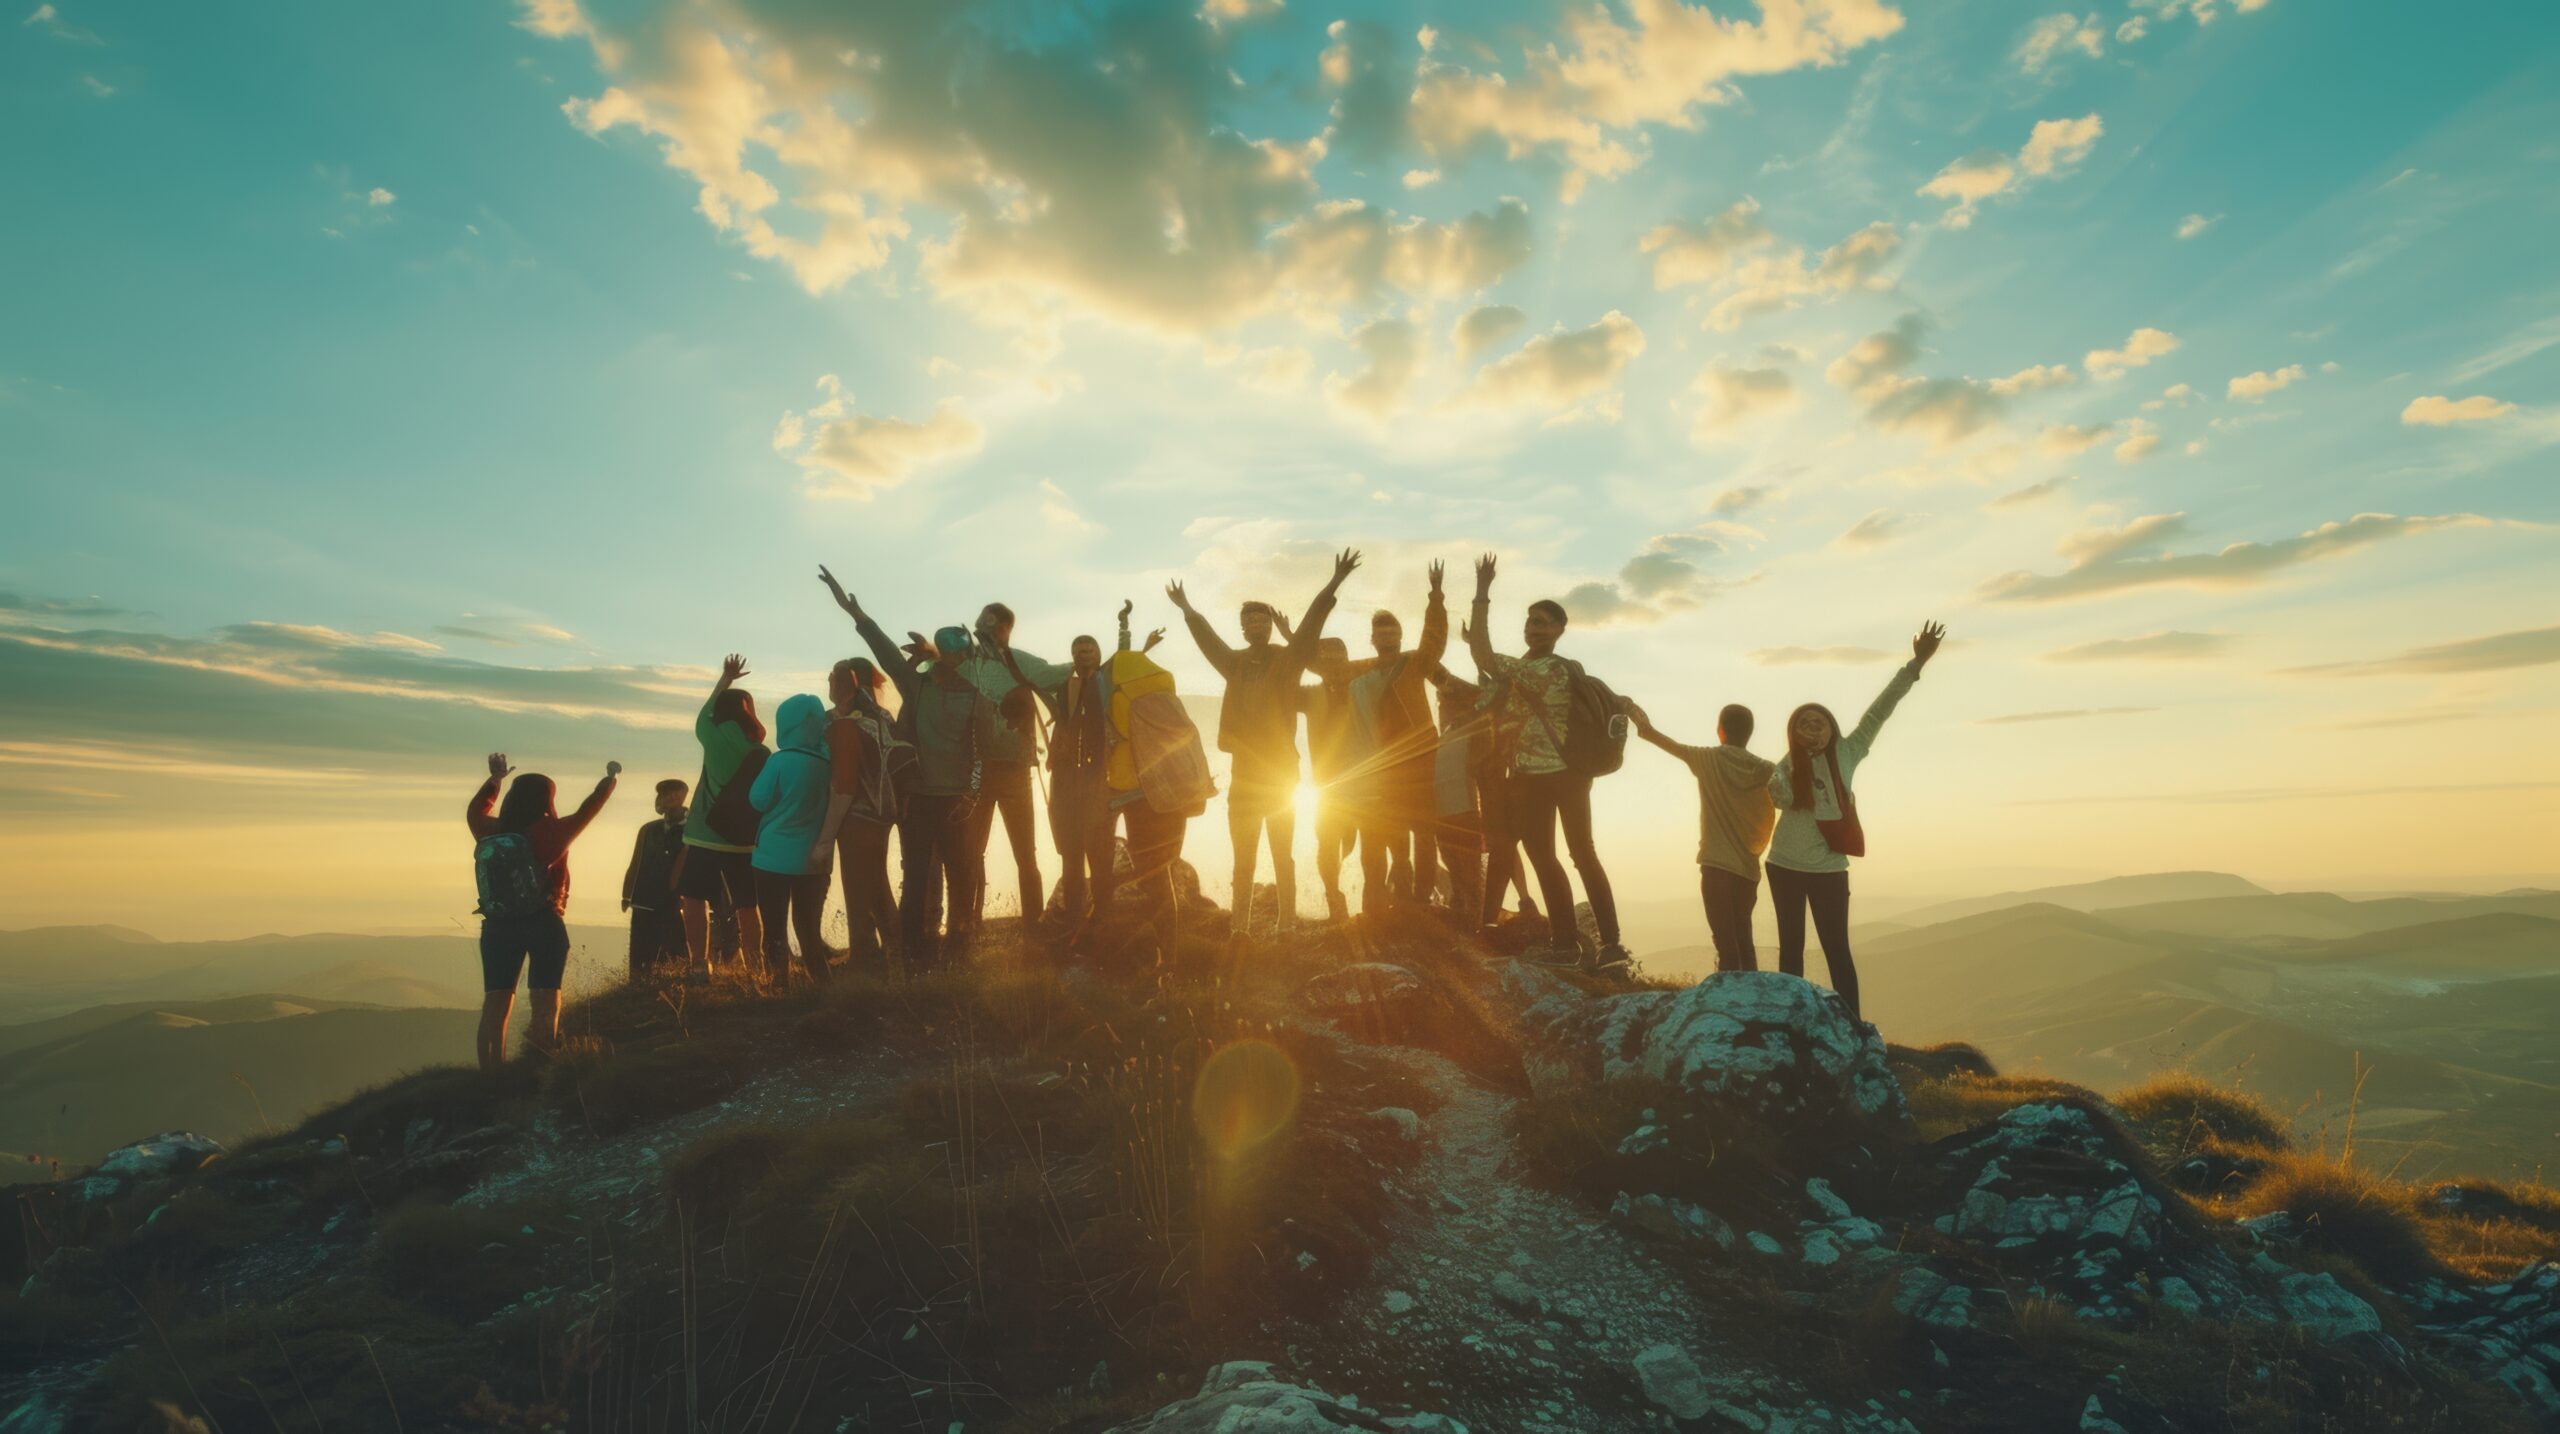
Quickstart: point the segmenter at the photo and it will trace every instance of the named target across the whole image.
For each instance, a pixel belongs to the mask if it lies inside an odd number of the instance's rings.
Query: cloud
[[[1202,17],[1215,23],[1229,23],[1247,20],[1278,12],[1285,7],[1285,0],[1203,0],[1199,12]]]
[[[2175,230],[2175,237],[2180,240],[2189,240],[2201,235],[2223,216],[2217,215],[2209,216],[2199,213],[2190,213],[2180,220]]]
[[[2301,364],[2293,364],[2271,372],[2262,370],[2230,379],[2227,386],[2227,397],[2236,400],[2256,402],[2302,379],[2305,371]]]
[[[1279,346],[1248,351],[1240,356],[1241,381],[1247,388],[1263,393],[1282,393],[1295,392],[1304,386],[1312,369],[1314,357],[1307,349],[1293,346]]]
[[[2180,342],[2175,335],[2157,328],[2143,327],[2133,331],[2121,348],[2090,350],[2084,357],[2083,366],[2093,379],[2113,380],[2132,368],[2145,366],[2155,359],[2177,350]]]
[[[2403,425],[2440,427],[2498,419],[2514,413],[2516,405],[2483,395],[2475,395],[2456,400],[2438,395],[2415,397],[2403,410],[2399,418]]]
[[[1852,51],[1900,31],[1904,17],[1881,0],[1767,0],[1757,22],[1723,18],[1705,7],[1672,0],[1635,0],[1623,21],[1613,5],[1566,7],[1562,39],[1528,46],[1517,74],[1487,73],[1437,59],[1438,47],[1428,45],[1411,94],[1411,129],[1427,154],[1455,159],[1489,138],[1515,160],[1533,154],[1556,154],[1567,166],[1562,193],[1571,201],[1590,180],[1621,177],[1645,158],[1647,126],[1695,129],[1700,109],[1733,102],[1739,79],[1839,64]]]
[[[2065,365],[2035,365],[2011,375],[1989,381],[1987,387],[1995,396],[2009,397],[2046,388],[2068,386],[2076,381],[2076,375]]]
[[[1351,160],[1364,163],[1382,160],[1403,148],[1409,140],[1409,99],[1417,55],[1409,34],[1376,22],[1336,19],[1327,26],[1328,44],[1319,57],[1319,74],[1335,96],[1327,139]]]
[[[934,6],[671,6],[627,30],[608,29],[570,0],[521,0],[526,29],[589,43],[606,87],[562,106],[573,125],[602,139],[628,131],[654,140],[662,161],[693,181],[695,209],[719,232],[820,295],[911,252],[921,282],[990,322],[1037,332],[1085,315],[1181,337],[1223,332],[1255,316],[1386,302],[1385,288],[1438,296],[1481,286],[1527,256],[1527,209],[1516,201],[1446,224],[1409,219],[1358,201],[1323,202],[1314,171],[1329,141],[1247,135],[1249,92],[1235,82],[1220,17],[1167,5],[1062,13],[1056,24],[1007,28],[956,23]]]
[[[2058,495],[2069,485],[2077,480],[2071,476],[2057,476],[2004,493],[1986,502],[1983,506],[1987,511],[2004,511],[2032,505]]]
[[[2119,463],[2130,465],[2145,460],[2157,451],[2162,441],[2157,431],[2148,421],[2136,418],[2127,420],[2125,425],[2127,436],[2112,450]]]
[[[2191,661],[2214,657],[2225,651],[2233,640],[2225,633],[2161,630],[2134,637],[2098,640],[2044,653],[2044,661],[2064,663],[2102,663],[2128,661]]]
[[[946,399],[924,422],[856,414],[827,417],[810,430],[805,448],[795,456],[813,494],[866,499],[900,485],[921,468],[944,459],[975,453],[982,447],[984,434],[979,425]]]
[[[1764,504],[1776,495],[1777,489],[1763,485],[1747,485],[1724,489],[1708,504],[1708,512],[1711,517],[1722,518],[1734,517]]]
[[[1692,438],[1703,439],[1719,435],[1752,420],[1792,408],[1800,400],[1795,383],[1786,371],[1776,368],[1735,369],[1711,365],[1700,373],[1693,387],[1704,399],[1692,427]]]
[[[1757,573],[1726,579],[1707,572],[1707,561],[1728,552],[1733,541],[1757,539],[1757,533],[1730,523],[1710,519],[1688,530],[1654,536],[1620,570],[1615,580],[1580,582],[1559,599],[1574,624],[1593,626],[1631,626],[1653,623],[1695,609],[1725,591],[1757,581]]]
[[[1453,326],[1452,341],[1460,366],[1465,366],[1477,355],[1503,342],[1526,326],[1526,317],[1522,310],[1510,305],[1487,305],[1470,310]]]
[[[1925,438],[1938,448],[1950,447],[1999,420],[2009,396],[2055,383],[2053,366],[2038,366],[2001,379],[1921,378],[1902,372],[1917,361],[1926,324],[1917,313],[1900,318],[1893,328],[1869,335],[1836,358],[1825,370],[1828,380],[1861,400],[1865,419],[1881,428]]]
[[[2145,401],[2141,406],[2146,411],[2155,411],[2168,407],[2185,407],[2199,396],[2190,384],[2181,382],[2167,386],[2158,398]]]
[[[1862,550],[1879,547],[1905,534],[1921,520],[1920,516],[1888,509],[1877,509],[1868,512],[1835,540],[1840,546]]]
[[[1644,351],[1645,338],[1636,323],[1614,308],[1594,324],[1579,330],[1555,332],[1530,339],[1519,350],[1483,367],[1469,391],[1472,400],[1485,403],[1560,408],[1615,384],[1629,362]]]
[[[2061,456],[2076,455],[2108,439],[2114,433],[2114,424],[2092,425],[2049,425],[2040,432],[2040,445],[2046,453]]]
[[[94,45],[103,43],[102,39],[94,32],[71,24],[62,18],[57,7],[50,2],[40,5],[21,22],[22,28],[35,28],[57,40],[70,43]]]
[[[1411,321],[1399,318],[1383,318],[1364,325],[1350,337],[1351,345],[1365,357],[1366,367],[1355,375],[1332,374],[1326,386],[1338,404],[1372,418],[1382,418],[1401,407],[1419,368],[1422,352],[1420,329]]]
[[[366,194],[366,202],[371,207],[387,207],[393,205],[397,198],[395,193],[384,187],[375,186]]]
[[[1991,601],[2033,602],[2062,601],[2155,586],[2224,589],[2258,585],[2290,567],[2354,552],[2389,539],[2444,529],[2487,526],[2490,520],[2471,514],[2407,517],[2370,513],[2321,525],[2295,537],[2267,542],[2237,542],[2213,552],[2169,552],[2163,545],[2189,532],[2185,514],[2172,513],[2143,516],[2119,526],[2086,529],[2066,537],[2058,549],[2069,565],[2060,573],[2010,572],[1983,585],[1979,594]],[[2164,547],[2140,556],[2136,550]]]
[[[2014,159],[1999,151],[1979,151],[1951,162],[1916,192],[1921,196],[1949,200],[1953,205],[1940,220],[1944,228],[1968,228],[1980,204],[1994,197],[2018,189],[2080,162],[2104,133],[2101,117],[2093,113],[2076,118],[2040,120]]]
[[[0,621],[5,621],[10,614],[29,614],[41,617],[99,617],[124,615],[126,610],[106,603],[96,596],[77,599],[57,599],[26,595],[14,591],[0,590]]]
[[[2104,716],[2141,714],[2159,711],[2154,707],[2118,706],[2112,707],[2036,711],[2003,715],[1978,719],[1978,725],[2005,725],[2081,719]]]
[[[1757,665],[1770,666],[1810,665],[1815,664],[1864,665],[1891,659],[1895,654],[1885,650],[1859,646],[1785,646],[1752,650],[1747,655],[1748,660]]]
[[[2039,75],[2068,50],[2077,50],[2091,58],[2103,57],[2106,32],[2095,12],[2083,18],[2064,13],[2045,16],[2031,24],[2014,51],[2014,58],[2024,73]]]
[[[2410,649],[2391,657],[2296,667],[2281,670],[2292,675],[2368,676],[2461,674],[2509,670],[2560,663],[2560,626],[2510,632]]]
[[[1661,289],[1704,284],[1725,290],[1725,296],[1710,309],[1707,326],[1727,331],[1751,316],[1794,309],[1805,302],[1860,290],[1890,288],[1890,281],[1880,272],[1901,245],[1900,230],[1879,220],[1826,249],[1810,263],[1802,246],[1779,247],[1778,237],[1758,219],[1758,201],[1745,197],[1701,224],[1664,223],[1641,238],[1640,250],[1654,256],[1654,283]]]
[[[1438,183],[1444,176],[1439,169],[1418,168],[1407,170],[1402,177],[1402,185],[1409,190],[1419,189]]]

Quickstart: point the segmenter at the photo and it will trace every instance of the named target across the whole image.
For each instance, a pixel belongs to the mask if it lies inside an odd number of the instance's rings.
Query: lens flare
[[[1300,1099],[1300,1079],[1291,1059],[1274,1045],[1261,1040],[1245,1040],[1221,1048],[1204,1063],[1195,1083],[1192,1115],[1204,1148],[1223,1160],[1233,1160],[1250,1152],[1288,1126]]]

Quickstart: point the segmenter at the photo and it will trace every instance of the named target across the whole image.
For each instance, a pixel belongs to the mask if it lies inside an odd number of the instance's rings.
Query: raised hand
[[[909,630],[907,634],[908,641],[903,645],[903,649],[911,659],[920,662],[937,658],[940,654],[934,643],[923,634],[914,630]]]
[[[1277,607],[1268,607],[1275,628],[1285,643],[1293,638],[1292,628],[1286,613]]]
[[[1150,631],[1145,639],[1141,649],[1142,652],[1150,652],[1166,637],[1166,629],[1161,626]]]
[[[1168,582],[1166,589],[1166,596],[1178,610],[1189,616],[1193,611],[1182,582],[1177,579]]]
[[[829,591],[837,605],[850,615],[860,617],[859,603],[848,593],[823,563],[819,569],[819,577]]]
[[[748,674],[749,670],[741,655],[733,653],[726,656],[723,661],[720,682],[725,686]]]
[[[1133,611],[1135,601],[1125,598],[1118,614],[1119,621],[1125,626]]]
[[[1357,550],[1346,548],[1336,556],[1331,584],[1337,588],[1361,565],[1361,556]]]
[[[487,762],[490,775],[493,779],[503,779],[512,769],[508,762],[506,755],[502,752],[493,752],[487,755]]]
[[[609,780],[617,778],[623,769],[622,764],[617,761],[609,760],[606,766],[606,775]]]
[[[1428,567],[1429,591],[1435,595],[1442,593],[1445,568],[1445,563],[1439,560],[1433,560]]]
[[[1496,576],[1497,568],[1497,559],[1495,554],[1489,552],[1480,556],[1476,564],[1477,591],[1479,596],[1488,594]]]
[[[1942,643],[1945,633],[1943,623],[1926,622],[1912,641],[1915,660],[1925,665],[1934,655]]]

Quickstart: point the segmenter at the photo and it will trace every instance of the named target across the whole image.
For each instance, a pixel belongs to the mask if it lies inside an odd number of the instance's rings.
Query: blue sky
[[[0,527],[0,850],[57,878],[0,902],[0,920],[70,919],[106,898],[105,852],[266,849],[222,879],[220,929],[310,923],[257,911],[326,884],[331,921],[439,920],[452,819],[478,751],[505,744],[564,774],[613,757],[683,769],[688,694],[735,648],[776,691],[810,684],[847,638],[810,576],[826,560],[898,627],[957,620],[993,596],[1023,611],[1023,646],[1053,651],[1183,575],[1213,613],[1248,595],[1302,605],[1333,546],[1370,551],[1346,607],[1418,606],[1423,561],[1501,550],[1498,632],[1531,596],[1567,596],[1580,654],[1695,740],[1715,702],[1861,704],[1923,616],[1956,632],[1868,780],[1899,852],[1867,869],[1882,885],[2216,864],[2275,880],[2413,883],[2549,873],[2559,767],[2537,745],[2556,696],[2553,445],[2560,430],[2560,15],[2542,5],[2216,4],[1683,6],[1678,4],[875,6],[757,3],[160,7],[57,0],[0,35],[13,200],[0,219],[0,458],[12,521]],[[1677,892],[1688,797],[1647,767],[1600,799],[1632,866]]]

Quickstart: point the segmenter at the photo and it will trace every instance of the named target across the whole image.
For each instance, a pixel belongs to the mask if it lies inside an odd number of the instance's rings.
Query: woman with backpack
[[[687,818],[676,888],[679,895],[693,899],[703,930],[686,932],[690,948],[705,954],[706,966],[715,955],[711,938],[721,916],[730,915],[736,923],[739,957],[763,947],[751,857],[755,845],[754,812],[748,798],[758,768],[767,756],[765,731],[751,694],[733,685],[748,672],[743,658],[733,652],[724,659],[720,676],[696,718],[695,733],[704,760]]]
[[[556,1048],[569,939],[563,915],[569,891],[568,848],[603,809],[616,787],[620,763],[608,762],[606,774],[574,813],[564,819],[555,812],[556,787],[549,777],[532,773],[518,775],[500,804],[499,786],[510,770],[505,753],[490,753],[487,776],[465,812],[475,842],[474,863],[482,925],[480,947],[484,978],[484,1004],[477,1039],[477,1057],[482,1070],[493,1070],[504,1060],[506,1032],[518,979],[528,965],[533,1015],[528,1042],[546,1056]]]
[[[836,663],[830,672],[826,743],[830,766],[830,799],[819,846],[831,849],[841,870],[850,945],[849,959],[867,969],[897,957],[899,909],[888,875],[888,847],[902,807],[898,789],[913,765],[913,750],[894,736],[892,719],[876,698],[886,679],[869,659],[851,658]]]
[[[1852,782],[1881,729],[1940,646],[1945,628],[1926,622],[1913,640],[1913,655],[1844,737],[1828,707],[1810,702],[1794,710],[1787,723],[1788,756],[1770,777],[1769,790],[1779,816],[1764,865],[1778,930],[1780,970],[1791,975],[1804,976],[1806,911],[1810,910],[1834,987],[1853,1020],[1861,1018],[1859,986],[1849,942],[1849,861],[1865,851]]]
[[[752,857],[768,979],[777,989],[789,984],[792,935],[798,936],[801,960],[814,983],[825,983],[831,954],[824,938],[823,916],[832,877],[831,853],[820,839],[831,796],[832,769],[824,744],[827,724],[824,705],[814,695],[798,694],[783,700],[777,714],[780,745],[755,776],[748,797],[759,818]]]
[[[920,669],[822,566],[819,573],[834,599],[849,616],[902,697],[897,735],[916,749],[913,789],[903,793],[904,811],[898,825],[902,855],[901,928],[906,960],[927,966],[965,957],[972,934],[967,907],[978,881],[968,836],[968,818],[981,790],[984,755],[995,742],[995,706],[957,668],[972,644],[967,628],[946,625],[922,646],[931,668]],[[952,918],[948,932],[942,931],[946,898]]]
[[[1216,790],[1200,736],[1176,692],[1174,677],[1143,650],[1130,650],[1128,605],[1121,611],[1119,645],[1107,668],[1108,751],[1104,771],[1109,806],[1116,820],[1124,820],[1132,867],[1129,881],[1146,899],[1155,962],[1161,969],[1179,960],[1180,892],[1174,877],[1191,818],[1203,814]]]

